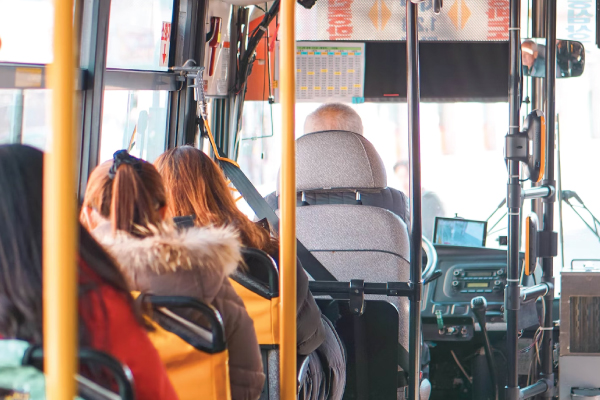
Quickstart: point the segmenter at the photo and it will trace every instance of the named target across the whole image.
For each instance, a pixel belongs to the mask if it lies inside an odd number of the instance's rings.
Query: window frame
[[[181,77],[170,71],[144,71],[129,69],[107,69],[106,66],[111,0],[76,0],[74,18],[75,27],[80,43],[79,54],[80,58],[76,84],[77,96],[77,135],[79,140],[78,169],[78,194],[81,199],[91,172],[99,163],[104,94],[104,90],[135,90],[168,91],[166,134],[165,147],[186,143],[188,139],[181,132],[186,132],[185,127],[195,123],[195,104],[192,90],[188,90]],[[199,0],[173,0],[172,33],[170,40],[169,66],[182,65],[184,61],[199,54],[202,62],[204,40],[195,40],[196,30],[201,28],[198,22],[203,20],[206,14],[207,1]],[[20,113],[23,117],[23,89],[48,89],[48,65],[40,64],[6,62],[0,64],[0,89],[20,89]],[[17,82],[17,73],[24,69],[32,69],[32,73],[41,73],[40,79],[29,82]],[[22,121],[15,121],[20,131],[18,137],[22,137]],[[171,115],[178,116],[177,121],[172,121]]]

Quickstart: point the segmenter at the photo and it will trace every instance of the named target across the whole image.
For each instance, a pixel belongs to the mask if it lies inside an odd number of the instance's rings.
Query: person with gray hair
[[[304,126],[304,134],[317,132],[330,131],[334,130],[351,132],[363,135],[363,127],[361,118],[356,111],[349,106],[341,103],[325,103],[307,116]]]
[[[325,103],[309,114],[305,121],[304,130],[304,135],[328,131],[340,131],[363,136],[363,123],[357,112],[350,106],[339,103]],[[378,207],[389,210],[401,218],[410,230],[410,216],[408,206],[409,202],[407,196],[399,190],[387,187],[381,191],[373,193],[369,192],[361,193],[361,201],[363,205]],[[338,193],[306,193],[306,202],[313,205],[326,204],[356,204],[356,197],[354,193],[348,192]],[[276,191],[264,197],[268,204],[274,210],[279,209],[279,197]],[[298,193],[298,204],[302,204],[301,195]],[[335,148],[330,150],[334,152]]]

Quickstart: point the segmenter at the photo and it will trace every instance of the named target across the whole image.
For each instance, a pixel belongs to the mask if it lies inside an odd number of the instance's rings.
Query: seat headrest
[[[387,178],[383,162],[372,144],[361,135],[345,131],[326,131],[307,134],[297,139],[296,144],[296,157],[297,191],[340,189],[382,189],[387,187]]]

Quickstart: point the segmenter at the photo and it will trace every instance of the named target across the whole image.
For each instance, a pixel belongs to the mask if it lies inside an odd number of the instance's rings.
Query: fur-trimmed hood
[[[210,303],[222,285],[223,280],[236,270],[242,259],[238,235],[230,228],[193,228],[181,231],[169,226],[163,227],[153,235],[145,238],[138,238],[121,231],[113,236],[110,224],[105,223],[100,225],[92,232],[94,236],[116,260],[120,266],[132,289],[162,295],[175,295],[199,297],[203,300]]]

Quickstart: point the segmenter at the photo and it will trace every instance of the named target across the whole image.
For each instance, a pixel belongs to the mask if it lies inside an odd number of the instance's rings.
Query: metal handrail
[[[280,56],[280,96],[282,112],[282,155],[280,184],[281,192],[280,253],[280,324],[279,329],[281,338],[280,351],[280,399],[285,400],[296,400],[298,387],[296,383],[297,376],[296,345],[296,213],[295,140],[295,0],[282,0],[280,14],[281,39]]]

